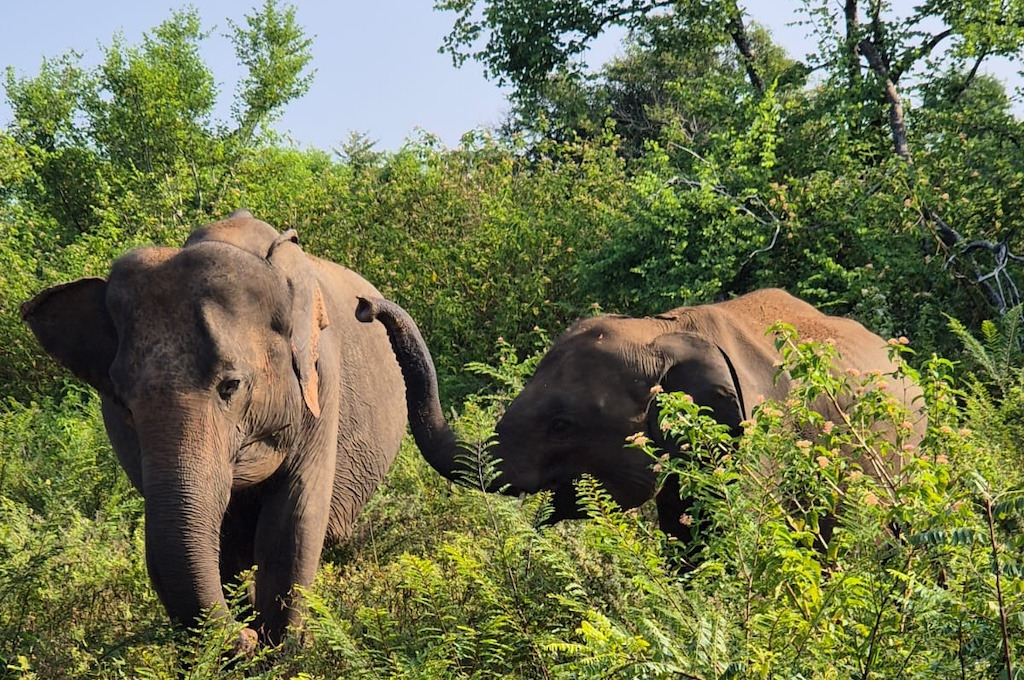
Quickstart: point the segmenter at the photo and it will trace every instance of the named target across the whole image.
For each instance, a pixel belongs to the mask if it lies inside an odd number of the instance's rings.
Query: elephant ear
[[[318,359],[320,332],[330,324],[321,290],[314,274],[309,267],[309,260],[299,246],[297,232],[293,229],[287,231],[275,240],[269,249],[266,258],[273,267],[284,275],[292,294],[291,335],[293,362],[305,404],[315,418],[320,416]]]
[[[107,282],[99,278],[85,278],[46,289],[21,305],[21,315],[38,339],[43,349],[76,376],[105,394],[114,395],[114,390],[109,375],[109,369],[116,355],[118,343],[116,330],[106,308],[105,298]]]
[[[662,374],[659,383],[665,392],[681,391],[691,395],[697,404],[711,409],[713,417],[720,423],[727,425],[735,435],[741,430],[740,423],[744,420],[746,411],[736,370],[727,354],[715,343],[700,335],[688,332],[674,332],[661,335],[653,341],[653,350],[663,359]]]

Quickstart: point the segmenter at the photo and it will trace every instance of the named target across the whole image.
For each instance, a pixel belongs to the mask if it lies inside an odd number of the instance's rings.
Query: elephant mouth
[[[561,487],[565,486],[565,480],[554,478],[541,481],[525,480],[513,474],[513,481],[506,481],[505,477],[509,475],[506,473],[497,478],[491,490],[499,490],[503,495],[514,496],[532,495],[544,491],[556,492]]]
[[[245,438],[239,448],[241,450],[257,443],[265,443],[277,449],[279,435],[284,431],[291,427],[290,422],[275,429],[258,434],[251,434]]]

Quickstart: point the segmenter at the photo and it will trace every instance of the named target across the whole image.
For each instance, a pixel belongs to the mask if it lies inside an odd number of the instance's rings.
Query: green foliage
[[[705,531],[700,564],[687,587],[714,592],[731,605],[743,677],[950,677],[995,675],[1013,655],[1012,640],[1019,639],[1020,573],[1016,568],[1017,500],[1022,481],[1015,451],[978,451],[966,430],[957,431],[947,422],[936,426],[920,446],[898,436],[894,452],[876,424],[886,422],[898,433],[906,430],[906,414],[890,407],[878,388],[880,377],[837,374],[830,368],[834,350],[821,344],[800,342],[783,331],[784,364],[799,384],[785,404],[761,403],[733,448],[724,448],[721,428],[683,398],[663,397],[662,428],[682,438],[682,457],[661,457],[658,464],[662,472],[682,474],[684,491],[699,500],[711,524]],[[942,360],[929,362],[923,387],[930,406],[949,397],[948,365]],[[845,410],[842,422],[828,423],[813,409],[815,400],[823,397],[840,402],[842,393],[862,395]],[[865,474],[861,462],[895,455],[903,462],[895,476],[877,479]],[[994,463],[1001,467],[999,491],[994,493],[981,470]],[[996,522],[995,507],[1011,511]]]
[[[994,677],[1019,650],[1024,569],[1020,564],[1023,479],[1017,450],[993,445],[966,427],[947,360],[927,360],[919,373],[904,363],[900,372],[921,382],[933,423],[923,442],[884,439],[880,421],[903,433],[908,415],[879,393],[880,375],[835,374],[832,347],[802,341],[780,326],[779,344],[798,386],[785,403],[762,403],[737,441],[682,394],[661,395],[662,427],[679,445],[680,456],[651,451],[657,471],[682,475],[683,489],[701,502],[697,568],[680,573],[677,550],[640,511],[621,512],[595,480],[583,479],[577,487],[589,520],[537,528],[547,500],[543,494],[522,502],[450,485],[431,472],[410,442],[366,511],[351,546],[329,552],[308,597],[305,633],[251,660],[230,660],[237,631],[210,620],[188,640],[171,634],[142,566],[141,503],[110,459],[94,404],[9,409],[2,422],[4,514],[0,582],[5,677],[355,677],[451,678]],[[502,403],[467,402],[455,427],[470,441],[485,441]],[[532,367],[502,343],[486,376],[514,391]],[[898,474],[882,482],[864,474],[859,460],[892,454],[903,459]],[[847,404],[842,422],[824,423],[814,406],[823,397]],[[93,496],[78,493],[95,468],[112,476],[95,480]],[[243,583],[230,599],[237,609],[246,590]],[[61,461],[47,460],[54,449],[66,451]]]
[[[96,402],[82,403],[74,391],[59,408],[54,404],[24,407],[9,402],[0,414],[0,623],[0,677],[66,677],[90,675],[101,665],[119,663],[126,644],[135,637],[140,645],[158,639],[159,606],[139,557],[142,550],[142,506],[110,452]]]
[[[542,356],[542,352],[538,351],[524,360],[520,361],[515,347],[502,338],[498,338],[494,360],[497,364],[493,366],[485,362],[471,362],[465,365],[465,371],[488,378],[496,393],[478,395],[481,401],[507,402],[521,391],[535,370]],[[541,348],[547,347],[550,343],[545,333],[541,329],[536,329]]]
[[[692,31],[672,13],[648,16],[641,27],[634,28],[621,56],[616,56],[598,71],[582,78],[566,72],[549,77],[530,97],[518,92],[510,118],[502,128],[507,132],[524,131],[539,134],[548,139],[594,138],[611,127],[620,139],[620,153],[628,158],[640,158],[651,139],[691,148],[698,153],[714,136],[728,133],[743,124],[744,108],[728,105],[746,100],[752,86],[729,34],[711,27],[711,19]],[[754,24],[747,33],[756,59],[755,68],[765,81],[787,94],[803,83],[802,66],[788,58],[763,28]]]
[[[443,150],[428,138],[375,162],[325,170],[336,189],[319,220],[299,215],[297,225],[309,250],[353,267],[410,312],[430,345],[442,380],[459,382],[444,387],[463,395],[480,384],[455,375],[465,364],[488,358],[495,341],[501,336],[524,348],[535,328],[562,329],[594,301],[578,291],[577,272],[582,255],[594,243],[605,239],[624,189],[625,169],[611,142],[545,143],[540,160],[526,160],[521,145],[507,144],[485,137],[467,137],[459,150]]]
[[[250,137],[269,121],[289,102],[299,98],[307,92],[313,80],[313,72],[303,74],[311,60],[312,40],[306,37],[296,18],[296,9],[292,6],[279,7],[276,0],[264,0],[261,11],[245,18],[247,27],[243,28],[228,21],[233,30],[232,38],[238,62],[246,67],[248,74],[240,85],[237,96],[240,101],[233,106],[232,111],[239,124],[237,135]]]
[[[939,3],[886,14],[877,3],[802,3],[820,47],[810,63],[822,72],[820,87],[806,88],[807,67],[789,60],[734,2],[604,3],[524,3],[517,0],[436,3],[457,16],[444,48],[458,58],[484,62],[494,76],[514,84],[515,115],[507,131],[525,131],[545,141],[618,134],[617,151],[629,160],[629,184],[609,233],[579,264],[581,289],[607,309],[636,314],[658,312],[673,304],[708,301],[768,285],[781,286],[835,312],[852,315],[885,335],[907,335],[921,346],[948,356],[959,349],[946,332],[945,312],[976,328],[990,305],[1003,312],[1018,271],[985,250],[963,251],[976,238],[1014,248],[1020,195],[1020,127],[999,84],[978,74],[978,67],[994,54],[1007,54],[1015,8],[994,9],[986,3]],[[623,56],[583,77],[576,60],[594,37],[615,25],[630,29]],[[913,166],[892,150],[894,130],[884,82],[858,45],[863,40],[873,46],[903,107],[901,123],[907,130]],[[926,20],[935,13],[945,18],[950,30],[936,30]],[[543,44],[543,49],[522,50],[522,44]]]
[[[1021,380],[1020,360],[1021,356],[1020,334],[1024,307],[1017,306],[1007,312],[1005,316],[995,321],[987,319],[980,324],[980,338],[975,338],[963,323],[954,318],[949,318],[949,328],[964,346],[967,358],[971,361],[979,379],[1002,395],[1008,394]]]
[[[140,47],[126,45],[118,36],[105,51],[105,59],[95,76],[93,87],[81,92],[78,104],[90,118],[91,134],[102,151],[102,157],[118,168],[133,168],[147,175],[171,172],[181,156],[190,157],[208,134],[203,127],[215,106],[216,89],[214,77],[199,56],[199,44],[206,36],[202,31],[198,15],[194,11],[176,13],[144,38]]]
[[[206,38],[196,9],[179,10],[143,38],[140,46],[128,45],[118,36],[104,50],[104,61],[94,69],[83,68],[75,52],[44,62],[39,76],[20,79],[8,68],[5,88],[14,113],[11,134],[25,148],[34,173],[13,186],[14,195],[56,221],[66,238],[108,227],[162,241],[170,241],[211,213],[211,208],[226,197],[231,178],[231,167],[267,142],[268,125],[288,102],[306,92],[312,75],[302,74],[310,59],[310,43],[296,23],[294,9],[268,0],[260,11],[246,17],[246,27],[232,24],[232,39],[246,74],[238,87],[238,101],[233,108],[231,125],[211,120],[217,93],[216,78],[199,56],[201,42]]]
[[[206,33],[194,9],[177,12],[133,46],[115,37],[93,70],[72,53],[44,61],[37,75],[5,78],[14,118],[0,134],[0,379],[5,388],[0,424],[0,677],[397,677],[984,678],[999,676],[1021,654],[1024,397],[1019,348],[1020,309],[1012,309],[1022,185],[1021,126],[1001,85],[973,69],[989,55],[1020,53],[1014,4],[930,2],[902,17],[871,13],[878,3],[805,3],[820,41],[814,86],[763,29],[746,22],[737,2],[601,3],[456,0],[436,3],[457,16],[445,48],[458,59],[473,57],[516,86],[513,118],[499,137],[472,132],[453,150],[424,135],[391,153],[356,135],[340,154],[282,146],[266,126],[311,84],[310,46],[293,8],[270,1],[229,27],[242,69],[229,122],[212,120],[217,78],[198,57]],[[920,381],[930,423],[923,442],[912,438],[911,418],[877,388],[884,376],[837,375],[829,369],[835,351],[780,331],[780,348],[799,388],[782,404],[762,404],[737,442],[681,395],[662,395],[663,424],[680,449],[651,460],[661,474],[675,473],[702,507],[690,517],[700,541],[678,547],[653,528],[651,507],[622,513],[592,479],[579,482],[589,520],[545,528],[545,494],[522,501],[452,487],[433,473],[408,442],[349,544],[329,550],[309,597],[306,631],[252,659],[230,659],[238,633],[212,618],[189,638],[172,632],[145,574],[142,503],[109,452],[96,400],[42,354],[17,313],[19,304],[46,286],[105,272],[112,259],[135,244],[179,244],[191,229],[240,207],[281,228],[297,227],[306,251],[353,267],[408,310],[421,326],[435,357],[446,403],[463,403],[455,428],[483,453],[502,405],[522,388],[549,337],[581,315],[601,309],[638,315],[772,285],[783,287],[832,313],[851,314],[882,335],[911,337],[916,354],[896,342],[901,374]],[[912,164],[893,153],[885,83],[851,47],[866,38],[879,43],[904,104]],[[630,28],[622,56],[589,76],[576,69],[578,54],[601,29],[616,24]],[[878,480],[863,472],[886,456],[902,460],[898,473]],[[843,422],[826,423],[816,409],[824,398],[842,406]],[[926,11],[943,16],[951,32],[934,35],[920,23]],[[837,7],[860,7],[867,21],[847,23]],[[232,597],[236,617],[245,618],[242,587]],[[975,240],[1004,245],[1006,250],[964,247]],[[738,35],[754,46],[752,62],[741,50]]]
[[[963,323],[951,318],[949,322],[950,329],[964,347],[965,365],[973,369],[962,398],[973,428],[985,433],[987,442],[1019,451],[1024,443],[1018,425],[1024,415],[1024,373],[1020,363],[1021,350],[1019,337],[1022,309],[1018,306],[1008,311],[1004,317],[983,322],[977,336],[969,332]]]

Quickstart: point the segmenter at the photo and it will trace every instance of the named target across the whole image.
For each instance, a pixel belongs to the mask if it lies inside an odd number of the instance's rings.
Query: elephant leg
[[[666,478],[662,487],[656,497],[656,506],[658,511],[659,527],[666,535],[674,537],[687,552],[691,552],[690,547],[694,545],[697,534],[694,525],[698,519],[693,515],[697,505],[693,498],[680,498],[681,492],[678,476],[673,475]]]
[[[698,562],[697,557],[704,543],[704,539],[711,520],[708,510],[700,500],[689,496],[680,498],[682,494],[678,476],[674,475],[667,477],[655,500],[659,519],[659,527],[663,533],[675,539],[675,555],[680,571],[690,571]]]
[[[302,478],[281,480],[280,487],[266,499],[261,508],[255,536],[256,580],[256,629],[271,645],[280,643],[288,627],[298,623],[300,617],[294,585],[309,586],[314,580],[327,531],[333,484],[333,455],[330,465],[318,466],[317,474],[307,474]]]
[[[241,573],[252,568],[256,564],[254,547],[259,507],[258,500],[253,493],[235,492],[232,497],[221,526],[220,575],[223,586],[236,582]],[[251,607],[255,605],[255,585],[250,585],[248,592],[248,600]]]

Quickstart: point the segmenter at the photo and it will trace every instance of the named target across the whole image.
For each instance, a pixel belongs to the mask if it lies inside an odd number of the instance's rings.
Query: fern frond
[[[1024,489],[1016,489],[1006,494],[1006,496],[992,507],[993,513],[997,516],[1004,516],[1014,514],[1020,514],[1024,515]]]
[[[960,341],[969,357],[988,375],[990,379],[999,384],[1001,373],[984,343],[973,336],[963,323],[952,317],[948,317],[948,326],[953,333]],[[991,322],[982,322],[982,333],[985,334],[985,324]]]

